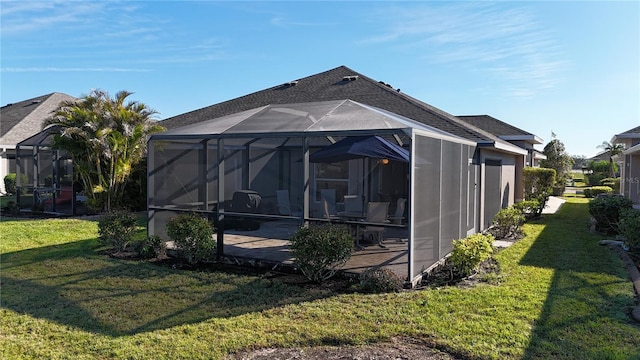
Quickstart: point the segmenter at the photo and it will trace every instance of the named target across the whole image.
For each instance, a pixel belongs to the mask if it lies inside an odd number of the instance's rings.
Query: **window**
[[[344,161],[342,162],[328,164],[322,163],[315,164],[315,201],[320,201],[320,189],[336,189],[336,199],[341,199],[348,193],[349,177],[349,161]]]

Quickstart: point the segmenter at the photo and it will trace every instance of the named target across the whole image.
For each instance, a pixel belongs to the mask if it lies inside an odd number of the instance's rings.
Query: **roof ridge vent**
[[[344,76],[342,80],[345,81],[354,81],[358,79],[358,75],[351,75],[349,76]]]
[[[284,84],[284,86],[285,86],[289,87],[297,85],[299,81],[297,80],[293,80],[295,81],[291,81]]]

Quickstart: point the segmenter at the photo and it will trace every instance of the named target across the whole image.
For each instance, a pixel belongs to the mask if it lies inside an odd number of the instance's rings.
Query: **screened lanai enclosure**
[[[476,232],[477,174],[475,143],[390,112],[349,100],[265,106],[151,135],[148,144],[148,185],[149,233],[168,240],[165,227],[168,219],[180,213],[198,212],[217,224],[217,251],[219,256],[239,256],[283,262],[291,261],[286,242],[300,225],[317,222],[343,223],[351,229],[358,247],[347,268],[360,271],[373,267],[388,267],[411,283],[452,250],[452,241]]]
[[[84,197],[77,194],[79,190],[74,184],[73,166],[72,161],[64,151],[57,150],[53,146],[53,138],[58,131],[55,126],[50,126],[42,131],[18,143],[16,147],[16,202],[21,212],[40,212],[55,215],[75,215],[85,210]]]

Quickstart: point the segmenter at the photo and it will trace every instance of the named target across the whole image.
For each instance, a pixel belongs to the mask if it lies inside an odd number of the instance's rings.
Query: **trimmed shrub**
[[[603,186],[607,186],[612,188],[614,193],[619,193],[620,191],[620,183],[621,179],[619,178],[605,178],[601,180],[600,181],[600,185]]]
[[[494,216],[491,228],[488,231],[497,239],[516,238],[520,236],[521,232],[521,227],[525,221],[525,217],[522,212],[522,211],[511,206],[510,208],[502,209]]]
[[[493,251],[492,244],[495,239],[492,235],[475,234],[465,238],[453,241],[453,249],[451,255],[448,260],[454,267],[460,276],[467,276],[473,273],[477,268],[480,263],[486,260],[492,255]]]
[[[398,292],[402,290],[404,281],[396,274],[392,270],[385,268],[380,269],[375,269],[366,271],[360,275],[360,288],[362,291],[375,293]]]
[[[610,187],[606,186],[595,186],[593,187],[584,189],[584,196],[588,198],[593,198],[598,196],[602,194],[612,194],[614,190]]]
[[[632,202],[631,200],[620,195],[612,195],[608,196],[599,196],[593,199],[589,203],[589,212],[596,222],[595,226],[597,231],[600,231],[609,234],[614,234],[618,232],[618,224],[621,211],[632,208]]]
[[[215,231],[213,226],[205,218],[193,213],[187,214],[180,214],[169,219],[166,224],[167,234],[174,242],[177,248],[181,250],[189,263],[193,264],[202,261],[210,260],[213,257],[216,246],[216,242],[213,236]]]
[[[17,179],[17,174],[15,173],[9,173],[4,177],[4,181],[5,191],[9,194],[15,194],[17,189],[16,187]]]
[[[594,173],[595,174],[590,174],[585,176],[586,181],[585,181],[588,186],[598,186],[601,184],[601,180],[602,180],[608,177],[607,176],[602,174],[598,174]]]
[[[337,268],[345,263],[351,257],[354,247],[354,240],[348,227],[343,225],[325,224],[321,225],[312,225],[308,227],[301,227],[290,239],[290,247],[296,263],[304,275],[310,280],[316,282],[321,282],[330,278],[337,272]]]
[[[17,204],[17,203],[13,201],[8,201],[10,202],[7,202],[6,206],[2,208],[3,215],[17,215],[20,213],[20,209]]]
[[[637,253],[640,253],[640,210],[632,209],[623,209],[620,213],[620,217],[618,227],[619,232],[624,238],[625,243],[630,250]]]
[[[5,192],[12,195],[17,193],[17,173],[8,173],[4,178]],[[27,186],[28,178],[25,174],[21,174],[20,179],[21,177],[21,186]],[[25,194],[27,189],[23,188],[21,190],[21,194]]]
[[[537,200],[539,205],[534,214],[534,216],[539,216],[544,208],[549,197],[553,191],[553,187],[556,181],[556,172],[554,169],[526,167],[523,171],[524,192],[525,200]]]
[[[100,217],[99,222],[98,220],[99,243],[110,247],[118,251],[124,251],[131,242],[133,238],[137,223],[137,219],[135,215],[129,212],[123,211],[112,211]]]
[[[538,200],[524,200],[513,205],[513,208],[519,210],[526,219],[530,219],[534,217],[538,214],[538,209],[540,205]]]
[[[136,250],[140,257],[147,259],[151,259],[161,257],[166,254],[166,244],[160,237],[156,235],[152,235],[145,238],[135,243]]]

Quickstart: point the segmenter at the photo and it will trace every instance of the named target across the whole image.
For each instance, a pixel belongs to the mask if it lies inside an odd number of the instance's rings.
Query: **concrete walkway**
[[[556,213],[559,209],[559,208],[567,201],[563,199],[558,197],[552,196],[550,196],[545,207],[542,212],[542,214],[551,214]]]

